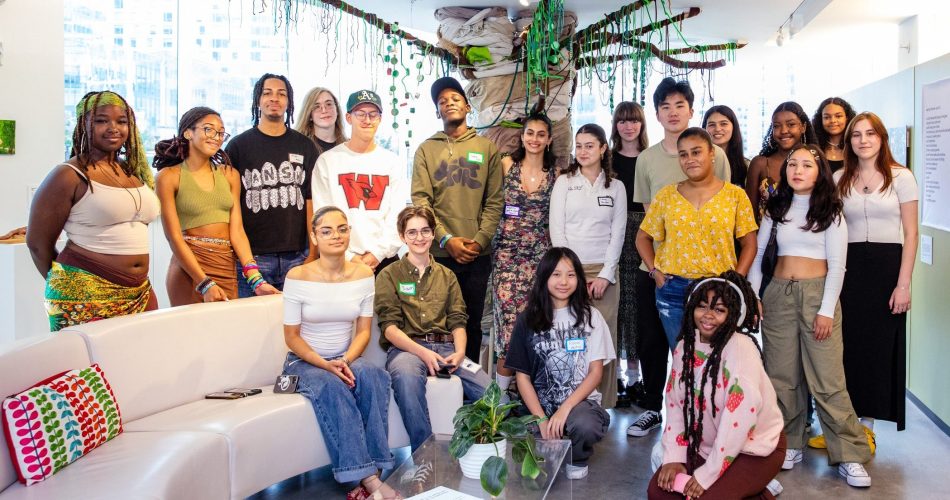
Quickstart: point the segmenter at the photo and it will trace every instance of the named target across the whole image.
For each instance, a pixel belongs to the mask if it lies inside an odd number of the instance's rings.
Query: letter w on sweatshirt
[[[379,210],[382,202],[385,191],[390,181],[388,175],[373,175],[371,176],[364,174],[347,173],[338,175],[338,181],[344,192],[349,209],[359,208],[361,203],[366,210]]]

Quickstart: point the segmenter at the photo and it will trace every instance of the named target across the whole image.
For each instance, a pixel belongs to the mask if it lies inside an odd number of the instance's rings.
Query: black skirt
[[[620,297],[618,307],[618,356],[635,365],[638,355],[636,351],[638,332],[636,317],[637,313],[637,297],[634,276],[641,263],[641,259],[634,243],[636,235],[645,216],[643,212],[628,211],[624,243],[619,264],[619,275]]]
[[[906,313],[892,314],[888,302],[897,284],[902,254],[902,244],[861,242],[849,244],[844,282],[840,298],[842,314],[843,357],[847,386],[855,412],[858,416],[897,422],[898,431],[905,429],[906,349]]]

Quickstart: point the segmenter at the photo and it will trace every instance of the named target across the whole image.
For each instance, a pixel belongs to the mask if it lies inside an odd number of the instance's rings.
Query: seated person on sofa
[[[427,207],[408,206],[401,211],[397,220],[398,233],[409,251],[403,258],[384,269],[377,277],[375,307],[381,333],[380,343],[387,353],[387,369],[391,377],[395,399],[407,429],[413,452],[432,434],[426,398],[427,375],[434,376],[441,366],[461,379],[466,401],[480,398],[491,379],[478,365],[465,357],[467,313],[459,285],[453,272],[433,259],[429,251],[433,241],[434,213]]]
[[[392,468],[395,462],[388,445],[389,374],[360,357],[370,340],[374,295],[373,270],[364,264],[348,261],[345,257],[350,238],[346,215],[338,208],[328,205],[314,213],[309,236],[319,252],[320,259],[292,268],[288,273],[284,287],[284,334],[289,350],[282,373],[299,377],[297,391],[311,401],[332,462],[334,478],[341,483],[360,480],[360,485],[347,498],[365,498],[378,491],[382,499],[399,498],[393,490],[381,482],[377,471]]]

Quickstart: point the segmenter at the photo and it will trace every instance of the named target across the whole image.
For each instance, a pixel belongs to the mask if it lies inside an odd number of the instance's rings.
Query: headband
[[[740,313],[737,321],[737,325],[741,325],[745,318],[747,310],[744,298],[744,295],[738,285],[726,279],[717,277],[712,277],[701,280],[697,283],[687,300],[688,301],[692,295],[697,290],[704,284],[708,282],[715,282],[717,281],[729,284],[737,293],[740,299]]]
[[[141,180],[150,188],[154,189],[154,179],[145,152],[140,135],[134,120],[130,120],[129,127],[129,137],[138,153],[135,157],[127,156],[126,160],[133,174]],[[77,122],[82,120],[83,115],[91,111],[94,103],[99,107],[110,105],[115,105],[124,110],[129,107],[118,94],[110,91],[103,91],[98,93],[90,94],[79,101],[76,106],[76,114]]]

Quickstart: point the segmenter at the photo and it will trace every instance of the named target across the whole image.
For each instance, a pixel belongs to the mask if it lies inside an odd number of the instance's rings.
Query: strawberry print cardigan
[[[752,339],[744,335],[734,334],[722,350],[718,379],[708,381],[704,393],[706,399],[695,406],[704,412],[702,439],[699,451],[706,462],[692,473],[703,489],[708,489],[728,468],[739,453],[757,456],[768,456],[775,450],[784,422],[772,385],[764,369],[759,352]],[[687,453],[683,407],[685,396],[698,397],[698,387],[711,347],[703,343],[696,332],[694,359],[694,371],[696,387],[687,389],[681,380],[683,341],[680,341],[673,352],[673,364],[666,388],[665,403],[667,418],[662,439],[664,447],[663,463],[686,463]],[[710,402],[711,384],[716,384],[715,400]],[[714,418],[711,403],[717,407]]]

